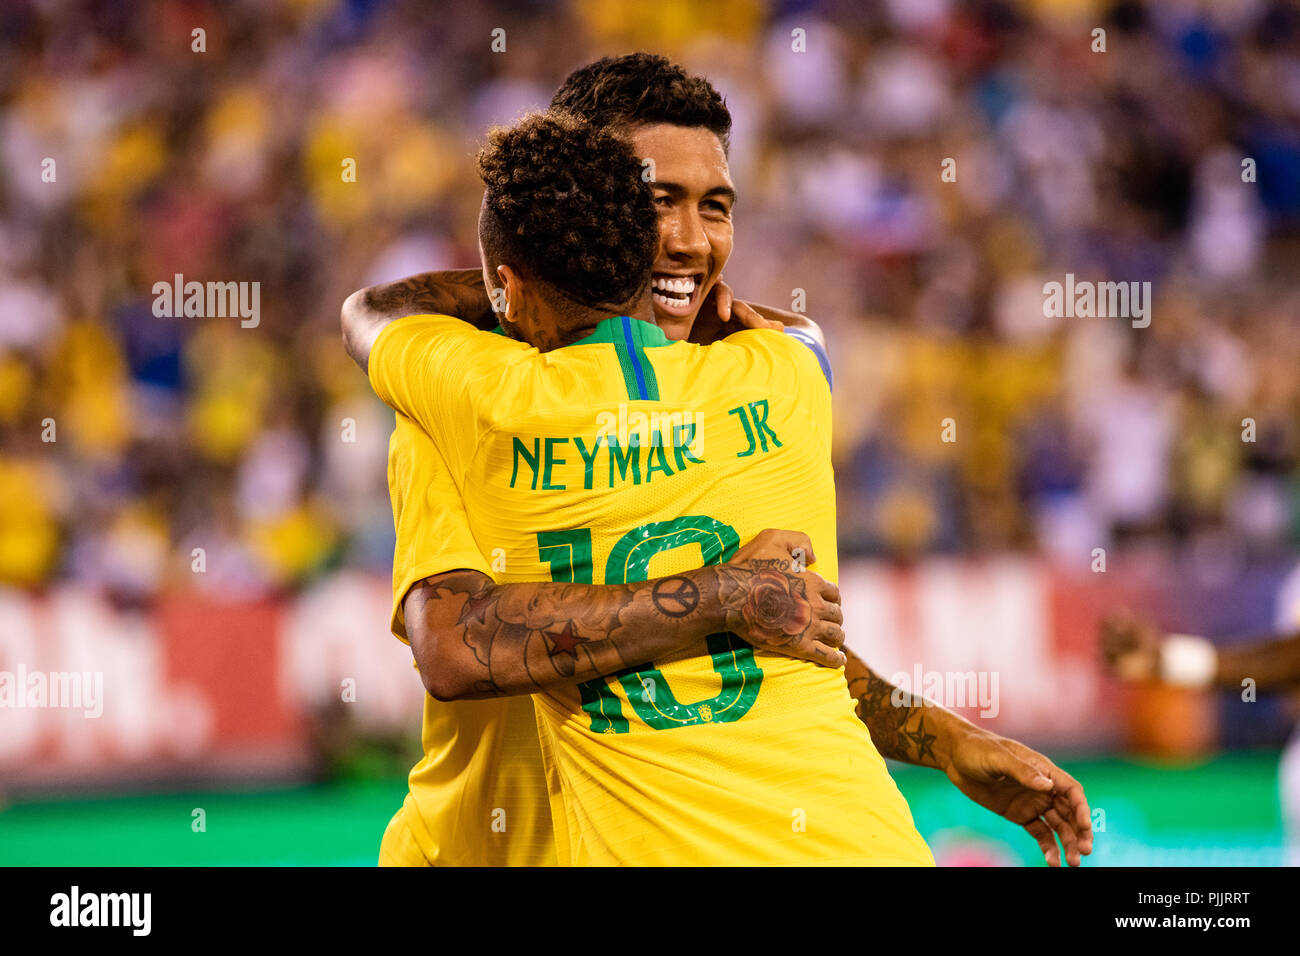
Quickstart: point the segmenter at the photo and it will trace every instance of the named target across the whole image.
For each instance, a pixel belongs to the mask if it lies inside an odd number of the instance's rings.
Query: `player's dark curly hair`
[[[626,141],[611,132],[567,114],[551,111],[528,116],[512,127],[494,129],[478,157],[478,172],[486,187],[481,232],[489,257],[550,285],[568,301],[596,310],[618,310],[636,300],[647,288],[658,245],[658,224],[651,186],[641,178],[642,166]]]
[[[567,77],[553,96],[550,107],[563,110],[600,126],[614,128],[637,123],[665,123],[688,127],[703,127],[717,135],[724,148],[728,148],[732,119],[724,99],[706,78],[691,74],[664,56],[640,52],[616,57],[605,57],[576,70]]]

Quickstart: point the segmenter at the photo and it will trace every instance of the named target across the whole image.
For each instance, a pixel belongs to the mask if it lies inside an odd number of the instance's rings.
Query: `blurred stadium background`
[[[1269,631],[1300,537],[1300,13],[1294,3],[890,0],[571,0],[554,3],[438,3],[319,0],[111,3],[52,0],[4,4],[0,32],[0,671],[102,672],[104,711],[0,707],[0,864],[371,863],[417,754],[420,687],[407,650],[386,632],[392,532],[384,469],[391,418],[339,346],[338,307],[353,288],[421,270],[476,265],[474,152],[485,128],[545,102],[567,71],[599,55],[649,48],[709,75],[737,118],[730,162],[741,196],[729,282],[742,297],[787,308],[797,288],[828,335],[836,376],[839,513],[849,640],[882,675],[979,673],[997,679],[996,717],[961,712],[1045,751],[1081,779],[1100,817],[1094,864],[1278,864],[1284,859],[1276,766],[1297,702],[1121,686],[1101,674],[1094,631],[1099,614],[1123,602],[1167,626],[1217,637]],[[942,864],[1039,863],[1029,837],[967,801],[937,772],[896,768],[918,824]],[[1154,283],[1153,322],[1142,331],[1119,319],[1044,318],[1042,284],[1066,275]],[[188,280],[260,282],[261,320],[155,318],[152,287],[180,273]],[[959,423],[955,444],[936,440],[946,417]],[[957,182],[941,182],[940,162],[956,159]],[[1106,30],[1107,52],[1091,52],[1094,28]],[[1242,183],[1242,158],[1254,160],[1258,181]]]

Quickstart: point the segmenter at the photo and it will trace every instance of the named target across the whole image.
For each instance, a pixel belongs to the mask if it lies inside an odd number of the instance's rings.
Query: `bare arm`
[[[386,324],[407,315],[428,314],[450,315],[468,322],[483,330],[491,330],[499,324],[484,286],[481,270],[467,269],[421,273],[401,280],[358,290],[346,299],[340,312],[344,344],[349,354],[363,370],[367,370],[370,348]]]
[[[614,673],[646,663],[714,633],[730,631],[766,650],[831,666],[844,663],[838,649],[843,640],[838,590],[813,572],[787,573],[765,566],[751,567],[764,546],[758,537],[727,564],[706,567],[685,574],[622,585],[532,582],[497,585],[482,573],[466,570],[449,572],[420,581],[407,594],[404,606],[408,635],[427,690],[441,701],[527,694]],[[766,537],[792,535],[785,532],[763,532]]]
[[[907,763],[941,769],[953,784],[972,801],[1024,828],[1037,842],[1049,866],[1060,866],[1063,858],[1055,838],[1060,837],[1065,862],[1076,867],[1092,850],[1091,812],[1082,786],[1078,781],[1041,754],[1015,740],[984,730],[941,706],[892,685],[870,669],[861,659],[848,650],[845,672],[852,696],[857,700],[859,717],[867,727],[878,752],[887,757]]]
[[[1203,672],[1203,684],[1240,689],[1244,680],[1252,679],[1261,690],[1300,686],[1300,633],[1267,635],[1239,645],[1215,646],[1207,652],[1212,665]],[[1123,678],[1139,680],[1151,679],[1161,675],[1161,659],[1170,638],[1148,621],[1138,618],[1127,612],[1119,612],[1108,617],[1101,625],[1101,642],[1104,662],[1111,672]]]
[[[950,755],[954,737],[972,728],[970,723],[954,713],[894,685],[883,679],[853,652],[846,649],[847,660],[845,671],[850,693],[857,702],[857,714],[869,731],[876,749],[885,757],[907,763],[936,768],[945,766]]]
[[[1220,647],[1214,681],[1217,685],[1240,688],[1245,679],[1254,679],[1262,689],[1300,686],[1300,634],[1286,635],[1272,635],[1245,645]]]

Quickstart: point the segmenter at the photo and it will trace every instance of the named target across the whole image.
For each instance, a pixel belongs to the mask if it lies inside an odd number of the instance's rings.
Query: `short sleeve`
[[[732,334],[724,341],[738,345],[762,357],[761,366],[775,388],[795,397],[813,425],[829,440],[831,425],[831,396],[828,363],[823,363],[825,352],[816,341],[804,334],[791,334],[791,330],[750,329]]]
[[[395,636],[407,642],[403,608],[405,596],[412,586],[424,578],[459,569],[475,570],[491,577],[491,571],[472,534],[462,498],[444,458],[434,443],[412,419],[399,414],[390,444],[389,481],[396,535],[393,564],[393,600],[391,628]]]
[[[793,327],[785,327],[784,333],[804,345],[812,351],[818,362],[829,388],[833,390],[833,375],[828,355],[824,346],[812,335],[804,329]]]
[[[479,411],[471,403],[478,377],[501,374],[508,362],[530,351],[527,346],[502,336],[481,332],[462,320],[440,315],[417,315],[401,318],[385,326],[373,344],[368,361],[368,374],[373,390],[391,409],[412,419],[434,440],[458,484],[479,442]]]

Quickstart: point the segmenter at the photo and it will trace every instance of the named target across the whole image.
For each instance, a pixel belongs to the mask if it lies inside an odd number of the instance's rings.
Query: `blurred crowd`
[[[788,309],[801,302],[826,331],[835,370],[839,508],[843,550],[906,557],[931,553],[1037,552],[1086,569],[1097,546],[1289,551],[1300,532],[1300,10],[1285,1],[959,3],[954,0],[686,0],[499,3],[270,0],[117,3],[50,0],[4,5],[0,25],[0,583],[32,588],[70,578],[131,603],[179,586],[252,597],[300,586],[336,566],[388,571],[393,533],[384,473],[391,418],[339,344],[338,307],[353,288],[423,270],[476,266],[474,153],[486,127],[544,104],[567,71],[597,56],[647,48],[711,77],[735,114],[736,250],[725,277],[741,297]],[[1152,283],[1151,325],[1135,329],[1127,318],[1045,317],[1043,284],[1067,277]],[[156,316],[154,284],[184,280],[260,283],[260,320]]]

